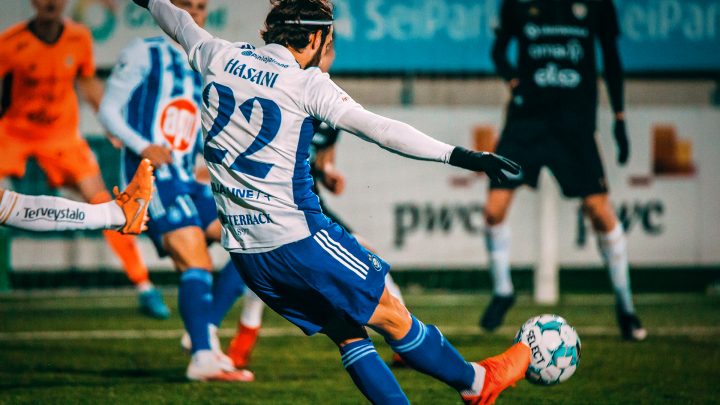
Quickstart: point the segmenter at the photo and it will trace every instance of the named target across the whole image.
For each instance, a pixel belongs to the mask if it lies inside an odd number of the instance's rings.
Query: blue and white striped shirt
[[[123,50],[108,80],[100,109],[100,119],[104,126],[125,144],[124,152],[130,159],[122,159],[123,165],[137,162],[142,151],[153,143],[172,149],[173,163],[156,168],[155,176],[159,180],[174,180],[186,183],[193,181],[196,155],[201,152],[200,115],[202,81],[199,73],[192,69],[182,48],[166,36],[134,40]],[[123,166],[122,173],[128,173]]]

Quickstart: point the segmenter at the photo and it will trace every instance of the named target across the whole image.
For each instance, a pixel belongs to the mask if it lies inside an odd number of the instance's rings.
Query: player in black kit
[[[497,148],[498,153],[519,163],[523,168],[523,176],[500,184],[491,182],[485,214],[487,225],[486,239],[494,285],[494,295],[479,324],[487,330],[493,330],[500,325],[506,312],[515,303],[509,264],[510,230],[505,221],[515,189],[523,184],[536,188],[541,167],[547,166],[556,178],[565,197],[582,198],[583,207],[597,233],[599,248],[609,272],[616,297],[617,315],[622,337],[628,340],[643,340],[647,335],[635,313],[629,282],[626,237],[609,201],[607,183],[595,138],[598,97],[595,44],[600,43],[607,87],[615,118],[614,127],[618,163],[624,166],[629,156],[629,144],[625,129],[624,117],[622,69],[617,44],[619,30],[615,8],[611,0],[503,0],[492,56],[498,72],[507,83],[512,93],[507,110],[506,124]],[[512,39],[517,40],[517,63],[514,67],[508,60],[508,46]]]

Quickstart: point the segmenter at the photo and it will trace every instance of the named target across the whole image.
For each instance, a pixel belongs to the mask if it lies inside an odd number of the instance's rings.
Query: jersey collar
[[[265,46],[266,51],[270,54],[277,60],[287,64],[290,66],[295,66],[299,68],[300,66],[294,58],[291,52],[285,47],[281,45],[277,44],[269,44]]]

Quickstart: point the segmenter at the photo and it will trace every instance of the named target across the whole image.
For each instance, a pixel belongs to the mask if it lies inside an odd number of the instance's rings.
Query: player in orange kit
[[[88,103],[97,111],[102,95],[102,86],[95,76],[91,34],[86,28],[62,17],[67,0],[30,0],[36,14],[31,20],[18,23],[0,34],[0,76],[2,83],[0,106],[0,150],[4,151],[0,164],[0,180],[7,177],[23,177],[28,158],[35,158],[46,175],[52,187],[70,186],[78,191],[85,201],[96,204],[113,200],[102,179],[97,161],[86,141],[80,136],[78,98],[74,89],[75,83]],[[122,262],[129,278],[138,288],[142,313],[157,318],[168,318],[169,311],[160,294],[150,282],[147,269],[142,260],[133,237],[108,230],[103,232],[107,241]]]

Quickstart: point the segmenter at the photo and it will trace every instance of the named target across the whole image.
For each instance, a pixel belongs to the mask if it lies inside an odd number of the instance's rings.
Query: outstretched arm
[[[433,138],[405,123],[387,118],[370,112],[358,106],[350,109],[341,116],[337,123],[337,127],[344,129],[364,139],[377,144],[383,148],[406,157],[422,160],[428,160],[441,162],[474,171],[484,171],[492,180],[505,181],[510,176],[519,175],[521,166],[501,156],[486,152],[476,152],[444,143]]]
[[[198,26],[187,12],[171,4],[169,0],[132,0],[137,4],[148,9],[155,20],[164,32],[180,44],[189,56],[192,49],[201,42],[214,38],[208,32]]]
[[[349,110],[341,116],[337,123],[337,127],[356,135],[365,140],[374,143],[387,150],[413,159],[435,161],[448,163],[454,146],[450,145],[437,140],[421,132],[408,124],[381,116],[371,112],[361,107],[357,107]]]
[[[328,124],[334,128],[345,130],[395,153],[415,159],[441,162],[474,171],[484,171],[492,179],[503,182],[509,176],[520,174],[520,167],[516,163],[495,154],[484,152],[473,152],[461,147],[455,147],[435,139],[405,123],[380,116],[364,109],[329,79],[329,74],[317,73],[308,81],[302,102],[308,114],[315,118]]]

